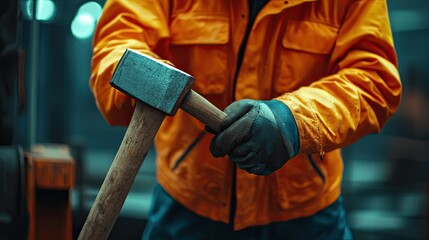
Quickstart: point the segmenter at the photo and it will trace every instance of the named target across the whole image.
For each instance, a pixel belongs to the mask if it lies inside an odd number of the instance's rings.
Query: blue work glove
[[[254,174],[261,175],[268,175],[280,168],[292,157],[298,153],[299,144],[298,129],[294,118],[289,108],[284,104],[277,100],[264,101],[250,100],[246,99],[235,102],[228,106],[224,111],[227,115],[221,124],[221,132],[213,137],[211,142],[210,149],[213,156],[220,157],[227,155],[233,161],[242,169]]]

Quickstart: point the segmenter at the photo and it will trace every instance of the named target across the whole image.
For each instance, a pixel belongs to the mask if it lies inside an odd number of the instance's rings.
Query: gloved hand
[[[289,108],[284,104],[277,100],[264,101],[250,100],[246,99],[235,102],[228,106],[224,111],[227,115],[221,124],[221,132],[213,137],[211,142],[210,149],[213,156],[217,157],[221,157],[227,154],[240,168],[250,173],[261,175],[268,175],[281,167],[292,157],[298,153],[299,144],[298,129],[294,118]]]

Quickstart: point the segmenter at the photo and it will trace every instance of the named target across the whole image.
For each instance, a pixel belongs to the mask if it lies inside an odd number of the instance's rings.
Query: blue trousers
[[[300,239],[307,240],[325,239],[330,240],[351,240],[352,236],[346,220],[344,207],[342,197],[331,205],[312,216],[281,222],[275,222],[267,225],[250,227],[237,231],[233,231],[231,224],[215,221],[199,216],[183,207],[176,201],[158,184],[154,191],[154,200],[148,216],[148,221],[143,234],[143,240],[167,240],[171,239],[178,240],[184,239],[189,240],[225,240],[237,240],[241,239],[250,240]]]

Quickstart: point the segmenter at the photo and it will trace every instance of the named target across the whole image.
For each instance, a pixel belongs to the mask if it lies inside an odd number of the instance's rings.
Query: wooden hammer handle
[[[209,127],[217,132],[220,132],[220,125],[223,119],[225,118],[226,114],[215,106],[210,102],[195,91],[191,90],[184,99],[181,104],[180,107],[185,111],[197,119],[204,123]]]
[[[118,151],[97,196],[78,238],[80,240],[92,240],[107,239],[116,220],[134,180],[150,148],[154,138],[166,114],[140,101],[136,101],[136,106],[128,128]]]
[[[92,240],[107,239],[119,214],[127,195],[148,151],[159,128],[166,114],[140,101],[136,101],[136,106],[130,123],[120,147],[102,185],[89,214],[79,235],[77,240]],[[220,110],[199,94],[191,90],[182,102],[181,108],[204,123],[215,131],[220,131],[220,124],[227,114]]]

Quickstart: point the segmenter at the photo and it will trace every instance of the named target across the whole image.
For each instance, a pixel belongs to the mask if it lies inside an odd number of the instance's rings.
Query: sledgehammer
[[[88,239],[94,240],[107,239],[121,209],[137,173],[165,116],[175,114],[179,106],[184,110],[214,130],[219,132],[219,125],[226,114],[191,89],[194,78],[188,74],[167,64],[132,50],[126,50],[116,68],[110,83],[114,87],[136,99],[136,104],[133,115],[122,142],[86,220],[78,238],[79,240]]]

